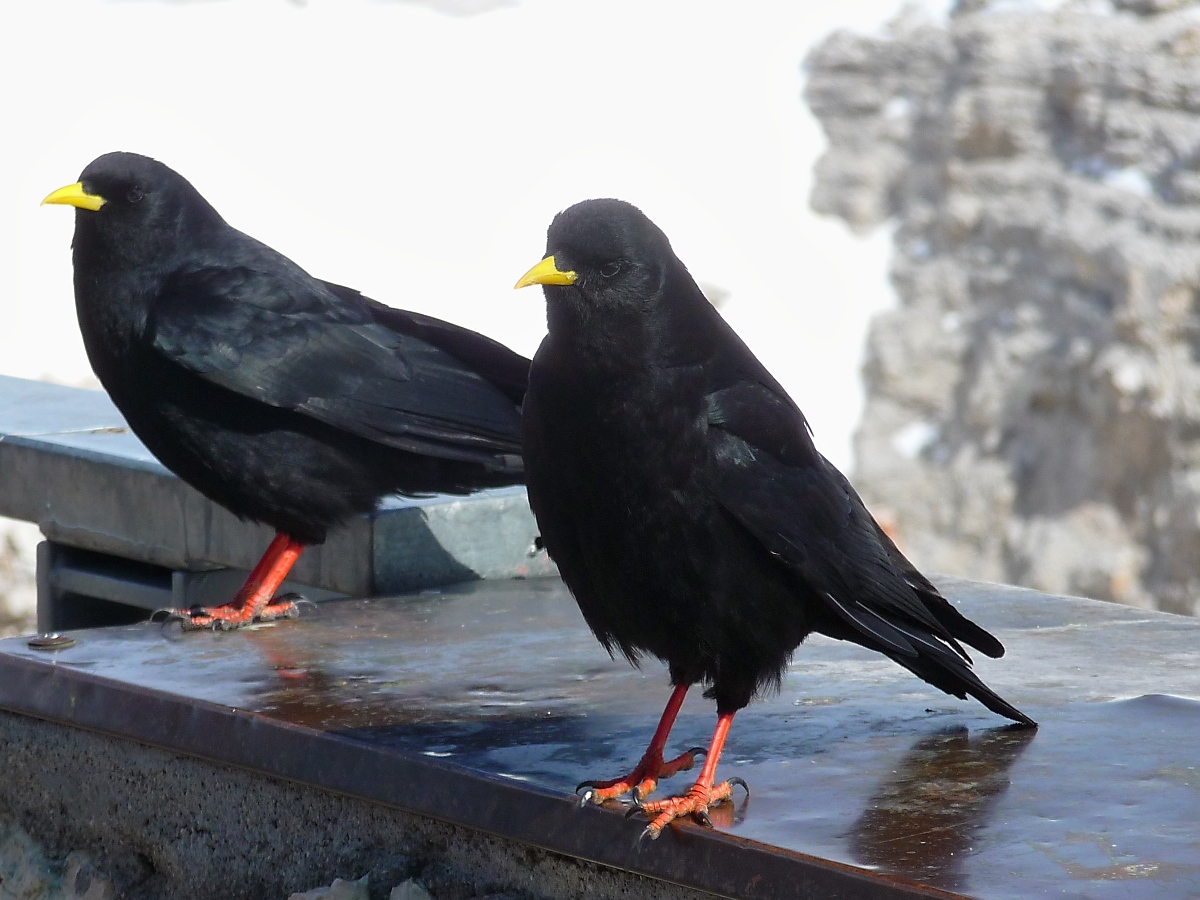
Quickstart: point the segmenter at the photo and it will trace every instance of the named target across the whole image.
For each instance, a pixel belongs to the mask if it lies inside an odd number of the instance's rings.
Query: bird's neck
[[[77,234],[74,244],[74,273],[76,310],[87,355],[94,371],[110,393],[119,390],[132,351],[143,339],[154,300],[161,291],[165,276],[162,267],[151,265],[128,265],[124,259],[108,252],[103,244],[91,241]]]
[[[668,300],[656,301],[650,307],[596,310],[580,303],[553,301],[547,306],[548,348],[557,364],[596,379],[635,377],[640,372],[702,364],[714,351],[719,333],[719,315],[696,288],[695,296],[677,294]]]

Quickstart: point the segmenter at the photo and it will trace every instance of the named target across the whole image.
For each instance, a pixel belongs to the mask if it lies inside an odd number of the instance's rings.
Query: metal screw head
[[[77,641],[73,638],[55,633],[47,633],[27,640],[27,646],[34,650],[51,651],[66,649],[75,645]]]

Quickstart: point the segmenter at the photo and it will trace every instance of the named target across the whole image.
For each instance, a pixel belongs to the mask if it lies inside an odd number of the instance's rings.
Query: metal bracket
[[[184,609],[199,605],[214,606],[229,602],[248,574],[247,569],[219,568],[201,571],[181,571],[96,551],[82,549],[44,540],[37,548],[37,626],[41,633],[132,623],[146,620],[156,610],[168,608]],[[322,588],[285,580],[280,593],[297,592],[316,602],[348,596]]]

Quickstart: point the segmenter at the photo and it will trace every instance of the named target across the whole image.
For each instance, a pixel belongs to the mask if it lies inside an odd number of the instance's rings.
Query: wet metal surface
[[[719,772],[746,778],[753,793],[744,808],[718,810],[715,833],[687,824],[652,844],[635,844],[640,824],[563,800],[579,780],[622,775],[641,755],[669,693],[664,670],[652,662],[640,672],[605,656],[557,579],[484,582],[408,598],[326,603],[315,617],[229,634],[202,633],[171,641],[157,627],[135,626],[72,633],[78,644],[50,655],[29,649],[23,638],[0,642],[0,705],[135,737],[369,797],[576,855],[732,895],[789,896],[800,886],[850,897],[889,896],[915,882],[972,897],[1185,898],[1200,892],[1200,621],[990,585],[945,580],[951,598],[1006,642],[1006,659],[977,661],[984,680],[1042,723],[1038,732],[1010,728],[981,707],[936,692],[888,660],[847,644],[817,638],[799,650],[779,696],[752,705],[736,718]],[[672,748],[708,743],[714,721],[713,705],[693,691],[671,737]],[[885,876],[887,882],[859,882],[843,864]],[[686,773],[660,785],[660,794],[686,788]]]
[[[36,522],[50,541],[176,570],[199,571],[221,567],[250,570],[273,536],[269,528],[241,522],[177,479],[144,448],[104,393],[0,376],[0,515]],[[479,578],[502,578],[550,573],[551,567],[544,553],[529,554],[536,529],[522,488],[481,492],[469,498],[438,496],[421,499],[388,499],[374,516],[360,518],[331,533],[325,545],[307,550],[292,573],[296,582],[354,596],[411,590]]]

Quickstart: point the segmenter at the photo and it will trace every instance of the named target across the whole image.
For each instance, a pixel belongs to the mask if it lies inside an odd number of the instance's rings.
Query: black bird
[[[546,547],[601,644],[635,662],[646,652],[667,662],[674,691],[644,758],[625,778],[581,784],[595,803],[628,793],[651,820],[646,833],[655,838],[672,819],[691,813],[706,822],[708,807],[729,798],[736,779],[713,786],[717,762],[734,715],[757,694],[777,687],[794,650],[812,631],[859,644],[886,655],[949,695],[975,697],[991,710],[1030,727],[1036,723],[993,692],[974,674],[960,640],[995,658],[1005,652],[999,640],[961,615],[903,555],[877,524],[845,477],[816,450],[802,411],[707,301],[661,231],[633,205],[615,200],[590,200],[559,213],[548,230],[547,253],[515,286],[544,285],[548,332],[533,360],[523,415],[523,443],[529,498]],[[717,706],[718,723],[701,775],[685,796],[641,804],[659,778],[693,766],[696,750],[664,763],[663,747],[688,688],[700,681]]]
[[[520,408],[530,362],[482,335],[430,317],[386,307],[348,288],[318,280],[275,250],[230,227],[186,179],[158,161],[132,153],[109,153],[88,164],[77,182],[53,192],[43,202],[77,207],[73,247],[75,298],[81,332],[93,370],[134,432],[165,466],[206,496],[242,518],[268,524],[279,533],[230,605],[182,611],[187,627],[230,626],[294,613],[294,604],[272,597],[305,545],[323,543],[329,528],[374,508],[380,497],[393,493],[461,492],[523,482],[519,440]]]

